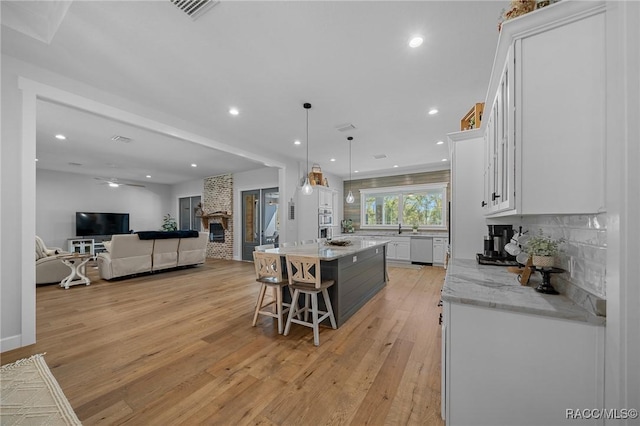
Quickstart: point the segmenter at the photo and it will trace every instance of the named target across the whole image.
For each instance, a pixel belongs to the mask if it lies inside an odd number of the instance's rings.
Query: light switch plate
[[[357,256],[353,256],[353,263],[356,263],[357,261]]]

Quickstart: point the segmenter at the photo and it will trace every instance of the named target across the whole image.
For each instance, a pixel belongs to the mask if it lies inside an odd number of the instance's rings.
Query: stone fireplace
[[[207,245],[207,257],[222,259],[233,259],[233,176],[230,174],[204,178],[204,184],[202,210],[210,214],[216,212],[225,212],[225,220],[211,216],[208,220],[208,227],[203,227],[209,230],[210,234],[209,241]]]

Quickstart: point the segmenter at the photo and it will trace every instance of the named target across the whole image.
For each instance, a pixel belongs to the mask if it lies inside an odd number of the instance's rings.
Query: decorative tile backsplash
[[[604,315],[604,301],[606,297],[606,288],[605,284],[607,239],[606,226],[606,213],[597,215],[541,215],[523,216],[519,222],[513,223],[515,231],[520,225],[532,235],[542,232],[555,239],[564,238],[564,242],[561,246],[562,251],[556,261],[556,266],[567,271],[554,277],[554,286],[577,303]]]

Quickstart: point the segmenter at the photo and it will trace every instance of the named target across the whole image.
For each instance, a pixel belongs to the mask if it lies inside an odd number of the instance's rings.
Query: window
[[[401,224],[408,228],[416,225],[421,229],[446,229],[446,208],[447,202],[446,195],[447,183],[430,184],[361,190],[361,228],[376,228],[395,227]]]

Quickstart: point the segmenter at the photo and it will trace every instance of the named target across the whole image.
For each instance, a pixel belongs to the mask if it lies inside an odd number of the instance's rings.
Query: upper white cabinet
[[[564,1],[503,23],[486,102],[483,130],[485,141],[485,158],[483,203],[486,215],[535,214],[565,214],[596,213],[604,210],[605,86],[605,2],[580,2]]]

